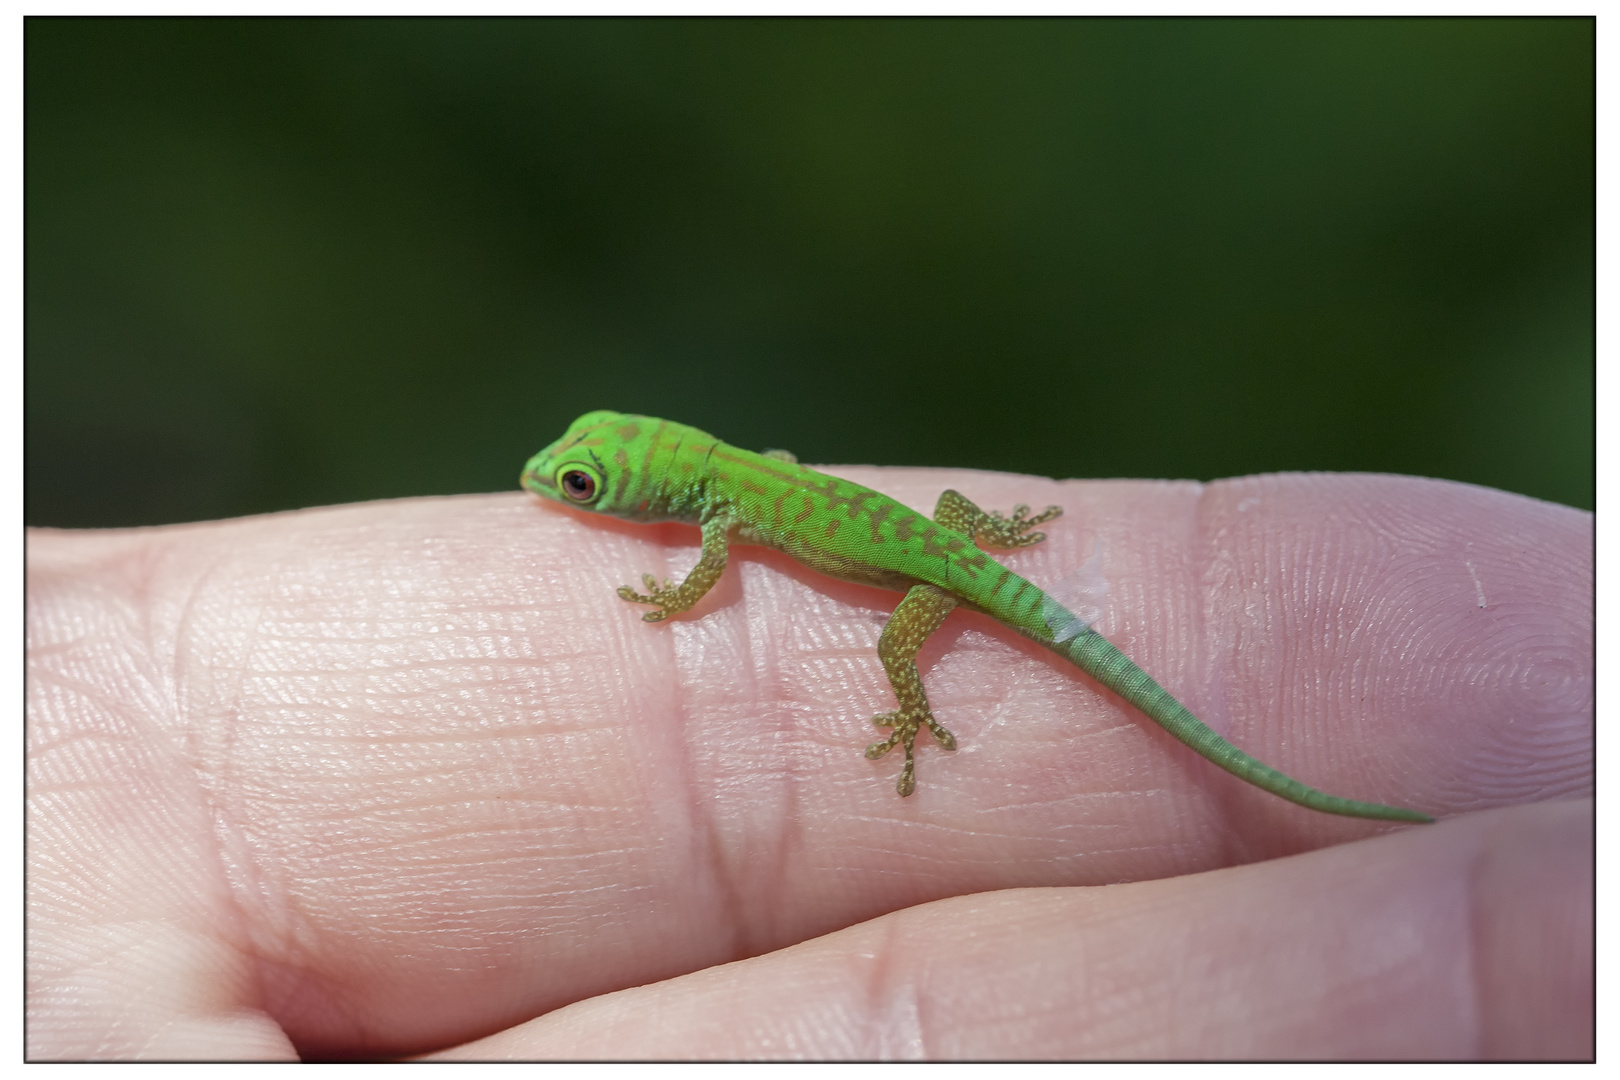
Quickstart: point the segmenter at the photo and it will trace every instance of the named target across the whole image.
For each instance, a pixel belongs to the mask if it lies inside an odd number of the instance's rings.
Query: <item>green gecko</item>
[[[642,618],[653,623],[692,607],[722,576],[731,541],[770,546],[827,575],[905,593],[881,634],[877,650],[900,707],[873,719],[891,734],[865,751],[874,761],[900,745],[906,758],[896,786],[901,797],[915,789],[914,740],[924,726],[945,750],[955,750],[957,740],[931,715],[915,660],[920,647],[957,606],[983,612],[1075,664],[1209,761],[1263,790],[1309,808],[1333,814],[1407,822],[1429,822],[1434,819],[1416,811],[1333,796],[1307,786],[1249,756],[1207,726],[1106,639],[1039,589],[986,555],[983,548],[1019,548],[1045,539],[1031,529],[1062,514],[1056,505],[1034,516],[1022,505],[1008,517],[984,511],[953,489],[941,494],[931,520],[878,492],[807,468],[786,451],[749,452],[689,426],[642,416],[595,410],[577,419],[560,439],[528,460],[521,485],[546,499],[636,522],[678,521],[702,527],[702,553],[696,566],[678,586],[643,574],[645,594],[621,586],[620,598],[655,607]]]

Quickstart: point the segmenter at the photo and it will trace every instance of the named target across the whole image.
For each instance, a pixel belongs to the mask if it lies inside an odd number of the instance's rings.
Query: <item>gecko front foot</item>
[[[873,717],[875,726],[895,729],[887,740],[870,745],[865,752],[867,759],[878,760],[898,744],[904,747],[905,763],[895,786],[899,796],[909,796],[915,789],[914,742],[919,728],[925,724],[944,750],[956,750],[956,740],[951,733],[936,722],[928,712],[912,713],[905,710],[898,710]]]
[[[677,587],[671,582],[667,580],[661,588],[656,578],[649,574],[643,574],[643,585],[648,591],[647,595],[638,593],[628,586],[619,587],[616,595],[629,602],[655,605],[657,609],[642,615],[644,621],[653,622],[661,621],[683,609],[677,605]]]

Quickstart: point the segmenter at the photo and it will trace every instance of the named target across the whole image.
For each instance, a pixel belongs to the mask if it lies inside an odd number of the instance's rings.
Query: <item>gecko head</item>
[[[629,468],[626,446],[641,437],[648,426],[647,418],[599,409],[585,414],[572,423],[563,436],[536,454],[527,462],[521,475],[521,484],[527,490],[546,499],[581,508],[611,514],[620,514],[623,509],[615,504],[613,492],[624,487],[613,483],[620,472]]]

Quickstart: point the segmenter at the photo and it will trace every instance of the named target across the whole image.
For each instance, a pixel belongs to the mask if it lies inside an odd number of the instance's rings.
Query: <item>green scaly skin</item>
[[[825,575],[906,593],[881,634],[878,651],[901,707],[873,719],[892,734],[865,752],[875,760],[899,744],[906,758],[896,789],[904,797],[915,789],[914,739],[923,726],[949,751],[956,739],[931,716],[914,659],[920,646],[958,605],[983,612],[1064,657],[1213,763],[1262,789],[1309,808],[1333,814],[1406,822],[1434,820],[1415,811],[1332,796],[1300,783],[1244,753],[1207,726],[1101,635],[1086,627],[1038,588],[984,554],[983,547],[1016,548],[1040,542],[1045,536],[1028,530],[1061,514],[1057,506],[1031,517],[1023,506],[1008,517],[983,511],[954,490],[942,493],[932,520],[877,492],[801,465],[783,450],[758,454],[728,445],[692,427],[648,417],[599,410],[580,417],[560,439],[530,459],[521,477],[524,488],[547,499],[637,522],[679,521],[701,526],[704,544],[699,562],[679,586],[643,575],[645,593],[619,588],[622,599],[655,607],[642,618],[654,623],[693,606],[722,575],[730,541],[775,547]]]

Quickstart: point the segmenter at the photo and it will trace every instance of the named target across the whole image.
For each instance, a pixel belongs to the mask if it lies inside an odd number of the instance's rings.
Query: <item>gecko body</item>
[[[925,727],[945,750],[955,749],[955,738],[931,714],[914,660],[921,645],[958,605],[982,612],[1067,659],[1208,760],[1258,787],[1310,809],[1349,816],[1411,822],[1433,820],[1416,811],[1333,796],[1309,787],[1249,756],[1204,724],[1111,643],[1034,585],[987,555],[984,548],[1018,548],[1045,539],[1031,529],[1062,514],[1055,505],[1032,517],[1024,506],[1007,516],[982,510],[955,490],[942,493],[931,518],[869,488],[801,466],[785,451],[757,453],[731,446],[693,427],[648,417],[599,410],[580,417],[561,438],[529,460],[521,477],[525,489],[550,500],[636,522],[678,521],[700,526],[704,543],[698,563],[679,585],[643,575],[644,594],[625,586],[617,591],[624,600],[654,606],[642,618],[657,622],[694,605],[722,575],[731,541],[775,547],[822,574],[905,593],[880,636],[878,651],[900,707],[873,719],[891,734],[865,751],[874,760],[900,745],[906,758],[896,788],[903,797],[915,790],[915,737]]]

